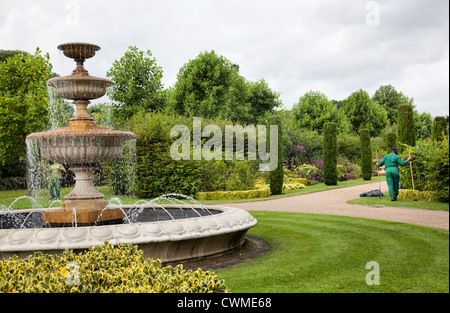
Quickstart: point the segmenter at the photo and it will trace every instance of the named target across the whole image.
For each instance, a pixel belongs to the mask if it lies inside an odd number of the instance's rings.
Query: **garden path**
[[[445,229],[449,229],[449,212],[447,211],[407,208],[386,206],[381,206],[353,204],[347,204],[346,201],[353,199],[358,198],[360,193],[376,189],[378,189],[378,182],[367,184],[345,187],[323,191],[286,197],[263,201],[227,204],[227,206],[235,207],[247,210],[262,210],[313,213],[359,217],[401,222],[436,227]],[[382,192],[388,192],[388,188],[385,181],[380,183]]]

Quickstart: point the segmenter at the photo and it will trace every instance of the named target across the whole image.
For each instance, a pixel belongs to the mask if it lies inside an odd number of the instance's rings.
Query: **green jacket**
[[[56,169],[59,168],[63,168],[63,165],[61,164],[52,164],[50,167],[52,174],[52,179],[53,179],[57,178],[62,179],[62,175],[61,170]]]
[[[377,165],[377,167],[379,167],[383,165],[385,165],[386,169],[391,168],[398,168],[399,164],[401,166],[409,165],[409,161],[408,160],[402,161],[400,157],[394,153],[389,153],[391,154],[387,154]]]

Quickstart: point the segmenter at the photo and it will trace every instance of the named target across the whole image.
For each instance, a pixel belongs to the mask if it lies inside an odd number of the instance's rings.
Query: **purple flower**
[[[295,154],[304,153],[302,154],[306,153],[306,150],[304,146],[302,145],[293,145],[293,148],[292,149]]]

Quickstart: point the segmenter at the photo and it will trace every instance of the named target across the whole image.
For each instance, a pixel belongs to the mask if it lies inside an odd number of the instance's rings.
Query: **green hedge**
[[[418,141],[417,145],[413,147],[404,147],[404,152],[400,156],[403,161],[408,157],[408,150],[411,151],[415,189],[422,191],[431,191],[436,192],[436,200],[442,202],[449,202],[449,137],[445,135],[441,141]],[[412,189],[412,183],[410,166],[400,167],[400,182],[405,189]]]
[[[257,161],[237,160],[193,160],[192,151],[192,130],[193,118],[159,112],[157,113],[138,113],[133,116],[127,129],[137,134],[136,145],[136,156],[137,196],[141,198],[149,198],[159,196],[166,193],[178,193],[193,196],[199,192],[222,190],[245,190],[252,189],[258,168]],[[186,125],[190,131],[191,145],[191,160],[173,160],[170,154],[170,147],[177,138],[170,136],[171,128],[175,125]],[[217,125],[223,130],[228,121],[202,119],[202,127],[211,124]],[[209,139],[203,137],[203,143]],[[223,150],[226,145],[222,145]]]
[[[443,116],[436,116],[433,121],[431,139],[435,141],[440,141],[444,138],[443,137],[448,135],[448,125],[445,117]]]
[[[25,177],[0,177],[0,191],[9,190],[27,189],[27,183]]]
[[[393,147],[397,147],[397,137],[396,133],[392,132],[388,132],[390,133],[386,133],[385,138],[386,146],[386,150],[389,154]]]
[[[277,194],[281,194],[283,189],[284,170],[283,153],[283,143],[282,139],[283,135],[282,130],[281,119],[277,116],[272,116],[270,119],[269,125],[277,125],[278,127],[278,160],[277,158],[278,164],[276,169],[269,172],[269,178],[270,190],[271,194],[275,195]],[[274,140],[271,137],[270,140]],[[272,154],[272,151],[269,152]]]
[[[416,142],[415,126],[414,117],[413,107],[407,103],[403,103],[399,105],[398,109],[397,136],[397,142],[411,146],[415,146]],[[402,154],[404,147],[400,143],[398,147],[398,152]]]
[[[372,159],[370,141],[370,133],[368,129],[361,129],[360,132],[361,157],[361,173],[364,180],[370,180],[372,176]]]
[[[254,198],[265,197],[269,197],[271,194],[270,188],[260,188],[262,189],[257,189],[241,191],[226,191],[204,192],[200,192],[195,195],[195,199],[200,200],[222,200],[243,199]]]
[[[338,180],[337,165],[337,130],[336,123],[332,122],[329,122],[324,125],[323,157],[323,177],[325,185],[337,185]]]
[[[0,259],[0,292],[7,293],[127,293],[196,293],[227,292],[227,286],[213,273],[199,269],[195,271],[183,269],[182,265],[162,267],[159,260],[143,259],[143,251],[138,249],[137,246],[121,244],[116,247],[106,241],[104,246],[95,246],[85,252],[76,254],[68,250],[64,251],[62,255],[50,255],[39,252],[24,259],[20,259],[15,255],[12,259]]]
[[[414,199],[430,201],[439,201],[439,195],[434,191],[423,191],[415,190],[413,193],[413,189],[400,189],[399,191],[398,198],[401,199]]]

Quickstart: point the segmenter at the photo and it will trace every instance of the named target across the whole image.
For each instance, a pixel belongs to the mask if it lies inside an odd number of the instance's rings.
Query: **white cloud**
[[[448,83],[448,2],[440,0],[421,0],[375,1],[379,6],[379,26],[366,25],[368,1],[244,0],[208,0],[98,1],[75,0],[61,1],[3,0],[0,5],[0,49],[20,49],[32,52],[38,46],[45,52],[49,52],[55,71],[63,75],[69,74],[73,68],[72,61],[66,59],[55,49],[58,44],[71,41],[92,42],[103,47],[96,57],[86,62],[86,67],[92,75],[103,76],[116,58],[120,58],[130,44],[142,49],[150,49],[164,71],[165,87],[174,84],[179,67],[202,51],[213,50],[240,65],[241,74],[249,80],[266,79],[273,90],[279,91],[286,108],[290,108],[309,89],[322,91],[331,99],[341,100],[361,88],[372,94],[379,86],[389,84],[414,99],[418,110],[436,115],[448,115],[449,94]]]

